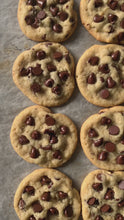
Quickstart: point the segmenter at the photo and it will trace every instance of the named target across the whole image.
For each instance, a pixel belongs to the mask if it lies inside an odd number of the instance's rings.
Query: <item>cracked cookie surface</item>
[[[34,47],[27,51],[25,51],[18,56],[14,63],[13,68],[13,79],[18,88],[30,99],[37,104],[48,106],[56,106],[64,104],[71,96],[73,92],[75,86],[74,75],[74,61],[72,56],[65,47],[60,44],[56,43],[45,42],[34,46]]]
[[[84,26],[90,33],[90,34],[94,36],[97,40],[109,43],[113,43],[124,44],[124,1],[122,0],[117,1],[115,0],[81,0],[80,5],[80,14],[82,22]]]
[[[24,34],[29,38],[35,41],[47,41],[60,42],[64,41],[70,37],[74,31],[76,27],[77,23],[77,15],[73,8],[73,0],[21,0],[19,1],[18,10],[18,19],[20,27]]]
[[[32,106],[25,109],[15,118],[11,130],[10,135],[12,146],[19,156],[20,156],[25,160],[31,163],[37,164],[44,167],[56,167],[60,166],[68,160],[72,155],[77,145],[77,130],[75,126],[71,120],[67,116],[58,113],[54,114],[48,109],[40,106]]]
[[[95,45],[86,50],[79,60],[77,65],[76,72],[76,78],[79,89],[82,95],[90,102],[96,105],[105,107],[114,106],[120,104],[124,102],[124,50],[122,46],[114,45],[115,44],[111,45],[105,45],[103,46],[99,45]]]
[[[124,176],[123,172],[113,172],[113,173],[102,170],[96,170],[88,174],[84,180],[81,187],[81,191],[82,209],[82,215],[84,220],[124,220]]]
[[[72,182],[67,176],[60,172],[56,170],[48,169],[38,169],[40,170],[36,170],[23,179],[23,180],[20,184],[16,192],[14,199],[14,207],[17,214],[20,220],[52,220],[54,219],[59,220],[63,219],[64,220],[68,219],[69,220],[73,219],[74,220],[78,220],[80,213],[80,198],[78,192],[75,188],[72,187]]]

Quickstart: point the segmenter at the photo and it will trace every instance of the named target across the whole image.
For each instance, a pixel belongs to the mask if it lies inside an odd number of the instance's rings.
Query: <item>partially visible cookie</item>
[[[36,170],[23,179],[23,180],[20,184],[16,192],[14,199],[14,207],[17,214],[20,220],[54,220],[52,219],[61,220],[59,219],[64,220],[69,219],[78,220],[80,213],[81,206],[80,203],[80,198],[78,192],[75,188],[72,187],[72,182],[67,176],[60,172],[56,170],[48,169],[38,169],[40,170]]]
[[[75,86],[74,77],[74,61],[72,56],[65,47],[60,44],[56,43],[52,43],[46,42],[48,43],[43,43],[36,45],[31,49],[20,54],[15,61],[13,67],[13,79],[18,88],[30,99],[37,104],[45,106],[56,106],[61,105],[67,101],[71,96],[73,92]]]
[[[115,43],[124,44],[124,1],[122,0],[88,0],[90,1],[85,0],[81,0],[80,5],[80,12],[81,20],[84,26],[97,40],[109,43]]]
[[[83,124],[81,128],[80,134],[81,144],[84,151],[89,160],[96,166],[103,169],[110,170],[124,170],[124,107],[122,106],[117,106],[115,107],[101,110],[98,114],[95,114],[89,117]]]
[[[82,209],[82,215],[84,220],[124,220],[124,173],[122,172],[113,172],[113,173],[102,170],[96,170],[88,174],[84,180],[81,187],[81,191]]]
[[[94,45],[84,52],[84,53],[79,60],[76,71],[76,78],[79,89],[82,95],[90,102],[96,105],[106,107],[118,105],[124,102],[124,49],[122,46],[114,45]]]
[[[12,145],[15,151],[25,160],[31,163],[37,164],[44,167],[57,167],[61,165],[67,161],[72,155],[77,145],[77,131],[75,126],[71,120],[66,116],[62,114],[56,113],[58,114],[53,114],[49,109],[39,106],[32,106],[23,110],[14,120],[11,130],[10,136]]]
[[[18,19],[20,27],[24,34],[29,38],[35,41],[47,41],[60,42],[64,41],[70,37],[74,31],[76,27],[77,23],[77,15],[73,8],[73,0],[21,0],[19,1],[18,10]]]

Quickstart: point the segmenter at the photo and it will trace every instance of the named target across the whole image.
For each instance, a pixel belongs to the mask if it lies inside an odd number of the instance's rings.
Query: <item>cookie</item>
[[[20,220],[49,220],[53,219],[60,220],[58,219],[64,220],[69,219],[78,220],[78,218],[80,214],[80,199],[78,191],[72,186],[72,181],[67,176],[60,172],[56,170],[50,169],[38,169],[40,170],[36,170],[23,179],[23,180],[20,184],[16,192],[14,200],[14,207],[17,214]]]
[[[87,50],[85,52],[81,57],[77,65],[76,74],[76,78],[79,89],[82,95],[90,102],[96,105],[106,107],[118,105],[124,102],[124,49],[122,46],[114,45],[105,45],[103,46],[99,45],[95,45],[93,46]]]
[[[95,114],[89,117],[83,124],[81,128],[80,134],[81,144],[84,151],[84,152],[90,161],[96,166],[102,169],[111,170],[124,170],[124,107],[122,106],[117,106],[115,107],[101,110],[98,114]]]
[[[122,172],[114,172],[112,173],[107,171],[101,170],[96,170],[87,175],[83,182],[81,188],[82,211],[82,215],[84,220],[124,220],[124,173]]]
[[[60,42],[64,41],[70,37],[73,33],[77,25],[77,15],[73,8],[73,0],[21,0],[19,1],[18,10],[18,19],[20,27],[22,31],[28,38],[32,40],[41,42],[42,41],[47,41]]]
[[[57,167],[61,165],[67,161],[72,155],[77,145],[77,130],[75,126],[71,120],[66,116],[62,114],[56,113],[58,114],[53,114],[49,109],[39,106],[32,106],[23,110],[14,120],[11,130],[10,137],[12,145],[14,149],[20,157],[21,157],[25,160],[31,163],[37,164],[43,167]]]
[[[22,53],[18,56],[14,63],[13,68],[13,79],[18,88],[30,99],[35,103],[45,106],[56,106],[64,104],[71,96],[73,92],[75,86],[74,77],[74,61],[72,56],[65,47],[57,43],[50,43],[41,43],[35,46],[29,50]]]
[[[80,5],[80,12],[81,20],[84,26],[94,38],[95,37],[97,40],[109,43],[113,43],[124,44],[124,1],[122,0],[118,1],[114,0],[91,0],[89,1],[85,0],[81,0]]]

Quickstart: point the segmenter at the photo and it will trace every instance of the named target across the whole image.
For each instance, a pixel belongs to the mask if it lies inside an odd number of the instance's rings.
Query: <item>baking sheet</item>
[[[21,92],[14,84],[12,78],[12,68],[13,62],[20,53],[36,44],[36,43],[26,38],[21,31],[18,24],[17,19],[17,8],[18,0],[1,0],[0,3],[0,53],[0,114],[0,160],[0,193],[0,220],[19,220],[13,208],[13,200],[14,194],[20,182],[23,178],[34,170],[40,168],[37,166],[29,163],[25,161],[16,154],[13,149],[10,142],[9,135],[12,122],[15,116],[26,107],[33,105],[33,103],[25,96]],[[63,113],[70,117],[75,123],[78,129],[78,135],[80,130],[81,125],[87,118],[89,116],[99,111],[100,108],[89,103],[82,97],[78,89],[76,88],[71,99],[67,103],[61,107],[52,108],[53,112],[58,112]],[[85,176],[92,170],[96,169],[85,156],[79,142],[76,150],[71,160],[64,165],[58,169],[63,172],[70,177],[73,181],[73,185],[79,190],[82,182]],[[91,46],[95,44],[101,44],[93,38],[83,27],[80,21],[79,14],[79,6],[80,0],[75,0],[75,8],[78,14],[78,25],[76,30],[72,37],[64,43],[63,43],[72,53],[75,59],[76,63],[83,52]],[[80,216],[80,220],[83,218]]]

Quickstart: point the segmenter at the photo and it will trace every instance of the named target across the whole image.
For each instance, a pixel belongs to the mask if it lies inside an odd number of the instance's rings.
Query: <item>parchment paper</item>
[[[0,60],[0,129],[0,190],[0,220],[18,220],[18,217],[17,217],[13,207],[13,200],[14,194],[20,182],[23,178],[34,170],[40,168],[37,166],[29,163],[25,161],[16,154],[13,149],[10,142],[9,135],[12,122],[15,116],[26,107],[33,105],[33,103],[25,96],[21,92],[14,84],[12,78],[12,68],[13,62],[20,53],[25,50],[36,44],[36,43],[26,38],[21,31],[18,24],[17,17],[17,10],[18,0],[0,0]],[[76,88],[71,99],[66,104],[61,107],[57,107],[52,109],[54,112],[58,112],[63,113],[70,117],[75,123],[78,129],[78,135],[80,130],[81,125],[87,118],[89,116],[99,111],[100,108],[89,103],[82,97],[77,87]],[[69,176],[73,181],[73,185],[80,191],[80,186],[85,176],[92,170],[96,169],[85,156],[79,141],[77,149],[74,154],[72,158],[63,166],[59,170],[63,172]],[[78,25],[76,30],[72,37],[63,44],[71,51],[75,59],[76,63],[85,50],[91,46],[95,44],[99,44],[83,27],[80,21],[79,14],[79,6],[80,0],[75,0],[75,7],[77,11],[78,15]]]

